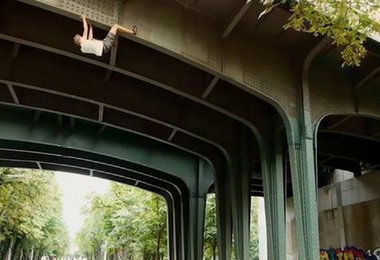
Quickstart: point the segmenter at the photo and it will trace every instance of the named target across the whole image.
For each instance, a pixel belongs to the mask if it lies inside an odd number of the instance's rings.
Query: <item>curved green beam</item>
[[[100,135],[96,132],[99,128],[98,124],[76,120],[74,129],[67,127],[59,127],[57,121],[57,115],[45,113],[40,118],[38,123],[33,123],[34,111],[23,109],[17,109],[4,106],[0,106],[0,139],[18,141],[31,142],[81,150],[125,160],[159,170],[177,177],[185,181],[190,190],[194,190],[198,188],[196,173],[198,169],[199,158],[167,145],[151,139],[119,130],[108,128]],[[209,187],[213,182],[213,169],[210,164],[205,164],[204,169],[205,175],[202,180],[202,187]]]

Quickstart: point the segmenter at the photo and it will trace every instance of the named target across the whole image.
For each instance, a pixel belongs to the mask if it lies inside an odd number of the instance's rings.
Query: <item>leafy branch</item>
[[[351,66],[360,66],[361,62],[366,55],[367,51],[364,45],[366,38],[380,33],[380,23],[375,19],[380,17],[380,6],[378,0],[320,0],[308,1],[304,0],[296,1],[283,0],[279,1],[271,0],[260,0],[266,8],[261,14],[269,13],[275,6],[285,3],[289,3],[292,14],[283,29],[287,29],[291,28],[295,30],[310,33],[316,36],[326,36],[332,39],[334,45],[344,48],[341,52],[343,62],[342,66],[346,65]]]

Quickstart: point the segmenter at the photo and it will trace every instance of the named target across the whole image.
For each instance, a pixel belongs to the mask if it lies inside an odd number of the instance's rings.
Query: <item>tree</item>
[[[77,236],[77,242],[81,252],[89,259],[101,259],[102,255],[107,254],[109,258],[117,256],[121,259],[139,259],[154,260],[165,259],[167,255],[166,207],[165,202],[162,198],[157,195],[133,187],[113,182],[111,186],[110,192],[101,196],[97,195],[89,197],[89,205],[84,212],[86,219],[84,225]]]
[[[326,36],[332,39],[333,43],[337,46],[343,48],[341,55],[343,59],[342,66],[346,65],[353,66],[360,66],[362,60],[367,53],[364,43],[368,36],[380,33],[380,26],[379,22],[380,10],[380,4],[378,0],[315,0],[311,1],[301,0],[297,1],[293,0],[283,0],[279,1],[271,0],[260,0],[267,7],[261,15],[268,13],[277,5],[285,3],[289,3],[292,14],[284,28],[287,29],[291,28],[298,31],[311,33],[315,36]]]
[[[216,212],[216,207],[215,194],[209,194],[207,198],[206,207],[205,219],[204,242],[204,257],[207,259],[211,259],[215,260],[216,259],[217,251],[217,235]]]
[[[259,243],[258,222],[258,198],[256,197],[251,197],[251,204],[250,225],[250,246],[249,251],[250,259],[253,260],[259,260]]]
[[[0,258],[4,259],[15,258],[23,259],[33,255],[37,258],[43,255],[65,255],[68,242],[67,232],[61,218],[61,206],[60,193],[57,185],[51,172],[44,172],[37,170],[3,168],[0,171],[0,180],[3,180],[0,185]]]
[[[209,194],[207,198],[206,207],[205,220],[204,243],[204,259],[211,260],[215,260],[217,256],[217,235],[216,212],[216,205],[215,194]],[[250,243],[249,254],[251,260],[259,260],[259,248],[258,225],[258,197],[251,197],[250,226]],[[232,250],[232,254],[231,258],[235,260],[234,254],[234,250]]]

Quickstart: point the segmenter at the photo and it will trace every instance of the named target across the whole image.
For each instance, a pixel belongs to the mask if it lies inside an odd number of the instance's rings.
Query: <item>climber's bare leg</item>
[[[136,30],[137,30],[136,26],[133,27],[133,29],[129,29],[124,27],[117,24],[115,24],[110,30],[110,32],[114,34],[115,36],[117,33],[118,32],[122,32],[130,34],[136,34]]]

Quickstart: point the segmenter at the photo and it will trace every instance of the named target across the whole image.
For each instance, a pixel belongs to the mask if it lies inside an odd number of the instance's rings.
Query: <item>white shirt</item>
[[[87,40],[83,39],[81,45],[81,50],[83,53],[87,53],[94,54],[97,56],[102,56],[103,50],[103,41],[94,39],[90,40]]]

